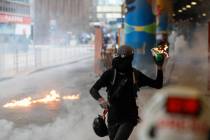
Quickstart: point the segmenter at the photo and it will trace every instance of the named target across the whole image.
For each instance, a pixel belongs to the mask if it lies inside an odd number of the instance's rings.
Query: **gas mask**
[[[123,58],[119,56],[114,58],[112,62],[113,69],[114,68],[116,68],[119,72],[123,72],[123,73],[127,72],[132,69],[132,65],[133,55],[131,55]]]

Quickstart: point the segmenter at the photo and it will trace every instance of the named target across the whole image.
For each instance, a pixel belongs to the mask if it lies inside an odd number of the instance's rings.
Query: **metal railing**
[[[45,67],[53,66],[63,64],[74,61],[79,60],[83,58],[87,58],[89,56],[93,56],[93,49],[92,45],[86,45],[80,46],[82,45],[78,45],[74,47],[73,46],[69,47],[60,47],[40,46],[35,46],[31,47],[26,51],[24,51],[16,50],[12,52],[7,50],[6,48],[1,46],[0,49],[0,78],[9,76],[24,72],[32,71],[38,69]]]

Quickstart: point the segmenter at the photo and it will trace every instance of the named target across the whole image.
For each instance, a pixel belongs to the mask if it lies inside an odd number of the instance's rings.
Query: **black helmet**
[[[93,122],[93,127],[94,131],[96,134],[97,135],[100,137],[103,137],[108,135],[108,129],[105,122],[105,118],[102,117],[104,116],[98,115],[99,116],[95,118]]]
[[[122,45],[118,50],[117,52],[117,56],[120,56],[121,58],[130,57],[128,56],[133,56],[134,52],[132,47],[131,49],[131,47],[126,45]]]

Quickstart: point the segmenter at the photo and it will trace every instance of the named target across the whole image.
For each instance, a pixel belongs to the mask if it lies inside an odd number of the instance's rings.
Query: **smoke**
[[[0,37],[0,53],[4,55],[0,55],[0,84],[1,90],[0,101],[4,103],[13,99],[31,96],[38,96],[44,91],[54,89],[60,89],[64,88],[68,94],[70,89],[78,89],[81,93],[81,100],[77,102],[62,102],[57,110],[51,110],[43,106],[39,106],[31,109],[18,109],[14,111],[3,109],[0,105],[0,140],[70,140],[90,140],[99,139],[93,131],[92,126],[93,119],[102,110],[96,110],[100,108],[95,101],[92,99],[88,93],[91,85],[88,85],[91,81],[87,73],[91,73],[93,69],[88,69],[88,72],[84,72],[81,66],[90,66],[85,63],[71,66],[65,69],[65,75],[63,70],[61,70],[46,72],[42,75],[36,73],[31,75],[23,75],[38,68],[45,68],[49,66],[66,63],[80,60],[82,56],[86,56],[83,52],[88,52],[88,56],[92,55],[93,53],[82,46],[81,50],[79,44],[76,45],[80,33],[89,31],[89,13],[90,5],[89,1],[64,1],[57,3],[55,0],[49,3],[36,0],[33,4],[37,3],[39,6],[35,7],[32,4],[33,20],[34,25],[27,25],[27,37],[22,32],[24,27],[15,27],[20,35],[17,35],[13,32],[7,35]],[[1,76],[6,77],[9,75],[16,76],[15,78],[7,81],[1,81]],[[59,14],[59,11],[64,13],[63,5],[65,9],[65,13]],[[75,67],[80,69],[72,71]],[[40,46],[35,46],[37,41]],[[49,49],[46,47],[56,47]],[[29,35],[29,30],[32,33]]]
[[[169,63],[170,61],[169,69],[173,69],[170,74],[171,75],[167,75],[171,78],[171,82],[174,83],[194,87],[206,92],[207,88],[208,66],[208,27],[205,23],[204,25],[197,25],[196,28],[187,28],[189,29],[184,28],[182,29],[181,34],[174,37],[174,48],[172,48],[172,58],[171,56]]]
[[[35,124],[31,121],[30,124],[19,127],[18,126],[17,128],[15,123],[7,120],[0,120],[0,129],[1,133],[0,136],[0,140],[49,140],[47,139],[54,140],[70,140],[68,139],[75,140],[88,140],[99,139],[95,134],[92,128],[93,117],[97,117],[96,116],[99,111],[96,111],[93,107],[92,109],[91,104],[86,101],[83,102],[78,105],[69,104],[71,105],[65,105],[65,110],[64,112],[64,107],[62,107],[63,113],[56,117],[54,121],[43,125],[39,125]],[[41,116],[40,114],[39,118],[34,118],[40,120],[45,118]],[[44,115],[48,115],[50,114],[46,114]]]
[[[1,131],[0,140],[49,140],[47,139],[54,140],[59,140],[57,139],[66,140],[70,140],[68,139],[75,140],[85,140],[83,139],[89,140],[96,139],[96,137],[93,132],[92,127],[92,122],[93,116],[89,113],[92,109],[88,106],[83,107],[79,106],[75,107],[78,108],[71,111],[69,111],[73,109],[69,106],[69,110],[68,114],[65,115],[65,117],[58,117],[54,122],[41,126],[37,126],[39,125],[32,124],[25,126],[22,128],[16,128],[14,123],[4,120],[0,120],[0,129]],[[38,118],[41,119],[43,118]]]
[[[91,60],[87,60],[48,71],[39,72],[6,81],[0,83],[1,91],[2,94],[0,100],[2,103],[6,101],[11,101],[7,98],[14,99],[18,96],[22,96],[26,97],[29,96],[36,97],[41,96],[42,92],[53,89],[57,90],[61,95],[74,93],[75,89],[80,92],[81,99],[76,101],[61,101],[57,108],[53,109],[48,108],[47,105],[38,105],[34,107],[27,109],[22,109],[18,108],[14,110],[4,109],[0,106],[0,140],[97,140],[101,140],[94,132],[92,128],[92,123],[94,118],[100,113],[103,113],[96,101],[94,101],[88,92],[90,88],[95,80],[95,78],[92,73],[92,58]],[[13,89],[9,88],[13,84]],[[102,140],[107,139],[105,138],[101,138]]]

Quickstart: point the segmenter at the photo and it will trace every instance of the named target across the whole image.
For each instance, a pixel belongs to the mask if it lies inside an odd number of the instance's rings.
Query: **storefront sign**
[[[14,15],[10,14],[0,13],[0,23],[11,23],[26,24],[31,24],[32,20],[31,22],[31,17],[26,17]]]

